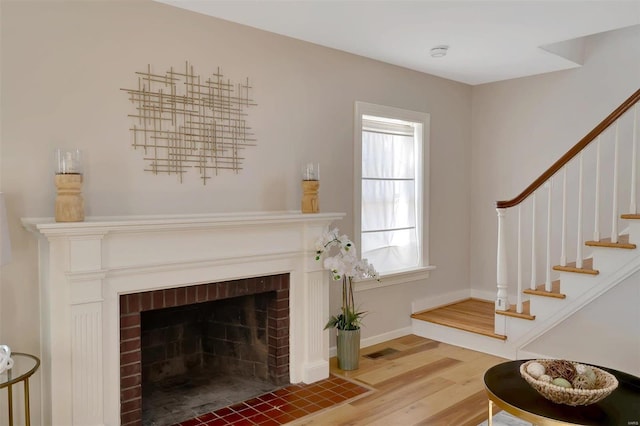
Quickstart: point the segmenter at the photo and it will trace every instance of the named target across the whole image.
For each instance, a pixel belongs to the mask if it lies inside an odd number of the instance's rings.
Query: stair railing
[[[575,244],[575,268],[583,269],[584,222],[586,213],[593,222],[593,240],[600,241],[601,213],[608,203],[611,210],[611,243],[618,242],[619,191],[629,194],[629,213],[637,214],[637,155],[640,88],[625,101],[516,197],[510,200],[496,202],[498,222],[497,263],[497,293],[495,305],[496,310],[509,311],[508,281],[517,281],[516,313],[523,313],[523,274],[530,273],[530,289],[535,290],[538,286],[538,272],[544,272],[544,290],[551,293],[553,284],[552,269],[552,259],[557,256],[560,266],[567,266],[568,244]],[[515,276],[509,276],[508,261],[515,251],[517,264]],[[505,335],[505,323],[496,321],[495,333]],[[544,263],[540,263],[538,258],[542,248],[539,241],[545,238]],[[593,197],[590,204],[594,208],[584,209],[586,193]],[[512,209],[517,209],[515,223],[507,223]],[[621,168],[620,159],[620,148],[625,150],[622,158],[630,160]],[[530,263],[524,262],[525,250],[529,250]],[[604,174],[602,169],[605,164],[613,169]],[[561,229],[560,236],[553,233],[557,226]],[[560,213],[553,209],[556,204],[560,204]],[[566,225],[570,222],[576,225],[572,230]],[[568,196],[577,191],[577,199]],[[610,188],[611,192],[602,191],[602,187]],[[621,182],[621,174],[628,179]],[[585,169],[585,158],[589,167]],[[546,202],[546,213],[542,208]],[[515,246],[517,250],[509,250]],[[509,230],[516,228],[515,232]]]

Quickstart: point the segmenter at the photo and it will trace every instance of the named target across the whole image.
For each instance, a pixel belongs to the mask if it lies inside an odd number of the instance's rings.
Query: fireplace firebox
[[[288,273],[270,276],[130,294],[120,296],[121,425],[140,424],[142,412],[143,385],[145,381],[156,381],[183,374],[191,369],[220,370],[271,381],[275,385],[289,384],[289,278]]]

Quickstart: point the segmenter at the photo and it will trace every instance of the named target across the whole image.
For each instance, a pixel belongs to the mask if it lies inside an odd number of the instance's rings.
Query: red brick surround
[[[120,296],[120,359],[121,425],[142,425],[142,391],[141,338],[141,312],[145,311],[218,300],[273,291],[277,294],[270,304],[268,311],[268,365],[271,378],[277,383],[289,382],[289,274],[277,275],[239,280],[130,294]]]

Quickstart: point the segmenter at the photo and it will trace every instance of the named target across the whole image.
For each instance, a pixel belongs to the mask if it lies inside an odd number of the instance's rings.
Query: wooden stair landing
[[[479,334],[490,337],[502,340],[506,340],[506,336],[501,335],[494,333],[495,305],[493,302],[471,298],[436,308],[412,314],[412,318]]]

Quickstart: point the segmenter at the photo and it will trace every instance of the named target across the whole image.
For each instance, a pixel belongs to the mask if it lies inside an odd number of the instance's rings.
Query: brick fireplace
[[[229,291],[229,282],[249,283],[253,278],[285,274],[289,277],[288,304],[289,321],[287,337],[277,336],[288,341],[288,380],[292,383],[311,383],[329,376],[329,334],[322,329],[329,314],[329,283],[327,274],[314,259],[314,244],[324,228],[345,215],[338,213],[302,214],[297,212],[204,215],[89,218],[85,222],[56,223],[51,219],[22,219],[23,225],[38,238],[41,297],[42,363],[42,402],[43,424],[76,425],[120,425],[122,413],[134,412],[136,408],[137,355],[130,354],[140,342],[135,330],[122,342],[126,349],[121,353],[121,321],[132,326],[146,306],[178,304],[183,298],[198,301]],[[242,283],[237,291],[245,291]],[[128,313],[121,319],[121,310]]]
[[[219,368],[268,380],[278,385],[289,383],[289,274],[270,276],[129,294],[120,296],[120,370],[121,426],[140,424],[142,404],[142,380],[156,380],[183,373],[191,367],[199,367],[202,363],[217,364]],[[214,329],[215,321],[211,320],[204,328],[213,328],[212,333],[196,335],[183,331],[193,325],[191,317],[202,317],[202,313],[225,312],[224,306],[230,306],[231,316],[240,317],[245,309],[256,313],[255,297],[260,297],[266,309],[256,311],[264,313],[264,331],[261,326],[258,331],[265,333],[262,340],[267,348],[263,362],[253,355],[255,343],[243,339],[241,330],[251,330],[243,321],[228,321],[218,313],[218,320],[225,323]],[[181,335],[181,341],[163,336],[145,346],[142,323],[143,315],[150,317],[148,322],[155,323],[162,322],[161,326],[172,325],[171,330],[177,330],[174,334]],[[145,364],[142,360],[146,353],[162,353]],[[154,330],[163,330],[168,327],[154,327],[147,336],[152,335]],[[178,346],[178,349],[167,349],[165,345]],[[220,327],[223,335],[218,337],[216,332]],[[165,317],[178,317],[172,322]],[[212,302],[218,303],[215,310]],[[252,306],[247,309],[249,299]]]

